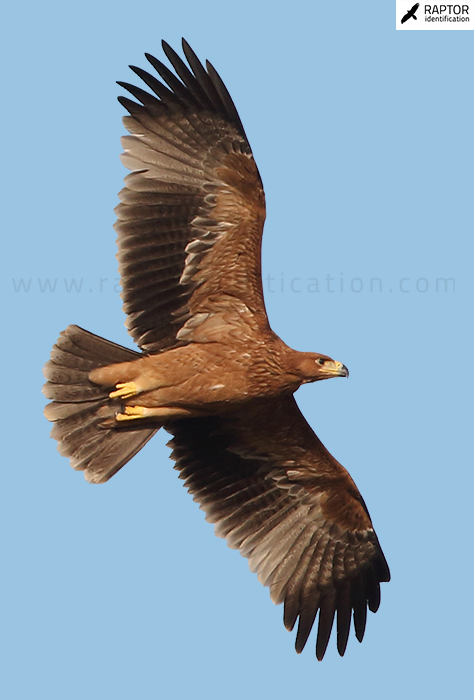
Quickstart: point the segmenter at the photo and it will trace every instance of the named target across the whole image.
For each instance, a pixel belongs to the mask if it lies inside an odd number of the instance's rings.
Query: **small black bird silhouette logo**
[[[416,3],[403,17],[401,20],[401,24],[405,23],[405,22],[411,18],[417,20],[416,14],[415,14],[419,7],[420,3]]]

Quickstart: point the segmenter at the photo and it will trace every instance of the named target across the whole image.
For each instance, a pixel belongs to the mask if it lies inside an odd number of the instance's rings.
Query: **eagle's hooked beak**
[[[323,367],[323,372],[329,377],[339,376],[344,377],[349,377],[349,371],[346,366],[339,362],[331,360],[326,360]]]

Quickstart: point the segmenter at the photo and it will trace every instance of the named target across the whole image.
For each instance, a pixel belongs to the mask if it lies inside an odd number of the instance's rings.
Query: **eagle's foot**
[[[116,384],[116,391],[109,393],[109,398],[113,399],[118,398],[129,398],[137,394],[138,390],[137,385],[133,382],[127,382],[125,383],[120,383]]]
[[[147,414],[147,408],[140,406],[124,406],[124,413],[117,413],[115,417],[116,421],[124,421],[137,419],[145,417]]]
[[[123,412],[115,414],[115,420],[120,422],[142,418],[149,419],[159,419],[163,420],[175,418],[185,418],[197,415],[196,412],[185,408],[165,406],[157,407],[129,406],[125,406]]]

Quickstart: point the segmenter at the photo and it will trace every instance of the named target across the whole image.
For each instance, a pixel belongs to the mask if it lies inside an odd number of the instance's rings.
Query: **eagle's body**
[[[181,415],[177,409],[181,410],[183,416],[200,415],[214,415],[257,398],[270,398],[293,393],[304,383],[322,378],[323,371],[316,361],[321,355],[294,351],[270,330],[257,336],[252,335],[243,323],[233,325],[232,330],[224,335],[223,339],[212,338],[218,334],[218,326],[211,323],[203,322],[198,334],[199,340],[187,345],[164,351],[160,354],[145,356],[133,361],[110,365],[92,370],[89,375],[91,381],[104,387],[121,386],[112,398],[121,399],[122,404],[128,407],[142,406],[148,409],[157,409],[154,415],[164,419]],[[335,367],[327,376],[337,374],[339,363],[335,363],[324,357],[325,363]],[[339,370],[341,376],[346,376],[347,370],[341,366]],[[115,419],[126,420],[119,412]]]
[[[141,69],[133,68],[155,95],[121,82],[140,102],[119,98],[130,114],[123,120],[131,135],[123,139],[125,165],[131,169],[117,209],[118,253],[127,328],[143,352],[136,353],[71,325],[60,335],[45,369],[45,395],[53,401],[44,409],[60,451],[94,484],[109,480],[162,426],[172,434],[173,457],[185,484],[230,546],[239,549],[270,591],[273,602],[285,604],[284,623],[290,630],[299,618],[296,649],[301,652],[319,610],[317,656],[322,659],[337,612],[337,647],[344,654],[352,616],[358,640],[364,635],[367,608],[376,612],[380,601],[380,581],[389,581],[389,571],[363,500],[347,471],[329,454],[302,416],[292,396],[301,384],[349,374],[345,366],[319,353],[293,351],[271,330],[265,310],[261,278],[261,240],[266,211],[263,187],[241,121],[226,89],[210,63],[205,70],[187,44],[183,43],[189,68],[166,43],[163,47],[181,81],[156,58],[146,56],[168,86]]]

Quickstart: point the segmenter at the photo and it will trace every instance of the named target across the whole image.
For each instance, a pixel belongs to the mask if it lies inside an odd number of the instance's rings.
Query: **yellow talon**
[[[138,419],[144,417],[145,413],[145,408],[141,406],[126,406],[123,413],[118,413],[115,417],[117,421],[124,421]]]
[[[116,391],[109,393],[109,398],[113,399],[116,398],[128,398],[133,396],[137,394],[138,392],[136,384],[133,382],[129,382],[125,383],[120,383],[116,384]]]

